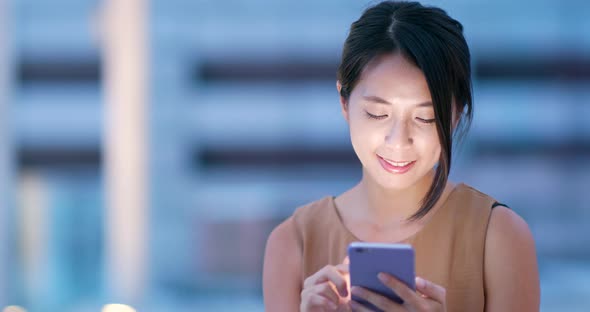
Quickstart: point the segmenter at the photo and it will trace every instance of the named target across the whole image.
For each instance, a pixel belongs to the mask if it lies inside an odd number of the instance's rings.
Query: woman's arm
[[[295,232],[293,219],[289,218],[274,229],[270,235],[267,241],[264,261],[263,276],[263,291],[265,311],[299,311],[301,288],[301,256]]]
[[[498,205],[492,212],[486,238],[484,267],[485,275],[486,306],[485,311],[489,312],[522,311],[540,311],[540,283],[534,241],[530,229],[524,220],[510,209]]]

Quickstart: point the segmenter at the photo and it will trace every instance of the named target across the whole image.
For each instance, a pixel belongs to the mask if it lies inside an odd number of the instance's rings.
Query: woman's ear
[[[344,98],[341,93],[342,89],[342,85],[339,80],[338,82],[336,83],[339,99],[341,105],[341,109],[343,116],[347,123],[349,122],[349,117],[348,104],[347,99]]]

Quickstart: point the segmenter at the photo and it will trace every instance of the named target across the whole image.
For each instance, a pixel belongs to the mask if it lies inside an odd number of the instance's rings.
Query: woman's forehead
[[[399,99],[412,99],[420,103],[430,101],[430,93],[426,79],[421,70],[410,62],[400,53],[383,55],[371,62],[363,72],[355,91],[362,97],[377,97],[390,102]]]

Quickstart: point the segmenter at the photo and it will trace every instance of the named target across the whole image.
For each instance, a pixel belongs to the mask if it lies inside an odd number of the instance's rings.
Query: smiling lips
[[[384,169],[387,171],[391,173],[402,174],[407,172],[412,168],[416,161],[402,161],[404,162],[394,161],[388,160],[378,156],[379,161]]]

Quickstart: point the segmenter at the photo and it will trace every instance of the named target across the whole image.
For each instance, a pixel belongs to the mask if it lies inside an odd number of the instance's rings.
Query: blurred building
[[[261,274],[265,240],[272,228],[291,214],[296,207],[328,194],[339,194],[359,181],[361,169],[349,143],[347,128],[341,114],[334,82],[340,51],[350,25],[371,1],[209,1],[203,0],[133,1],[147,23],[138,25],[135,19],[113,18],[106,0],[3,1],[0,8],[0,88],[0,168],[3,199],[0,220],[5,226],[0,237],[0,307],[19,304],[29,311],[99,311],[107,303],[129,303],[143,311],[233,311],[237,305],[244,311],[262,311]],[[425,1],[441,7],[463,23],[473,57],[475,104],[475,119],[470,134],[456,155],[451,178],[468,183],[503,201],[527,220],[536,239],[541,271],[543,311],[586,311],[590,305],[590,208],[586,197],[590,184],[590,1],[576,0],[565,4],[553,1],[440,1]],[[111,159],[132,170],[139,194],[130,205],[138,219],[116,213],[125,207],[125,194],[117,193],[118,172]],[[125,115],[125,96],[117,97],[115,78],[140,84],[138,106],[146,116]],[[133,33],[145,36],[145,44],[124,57],[107,43],[115,36],[134,41]],[[138,122],[144,131],[127,144],[110,145],[117,137],[119,127]],[[129,78],[108,60],[134,60],[133,55],[146,64]],[[119,282],[139,288],[138,298],[129,302]],[[126,157],[125,148],[145,152],[145,158]],[[134,250],[129,258],[116,256],[127,246]],[[113,191],[123,200],[110,201]],[[128,244],[117,245],[117,234]],[[136,273],[124,270],[140,266]]]

